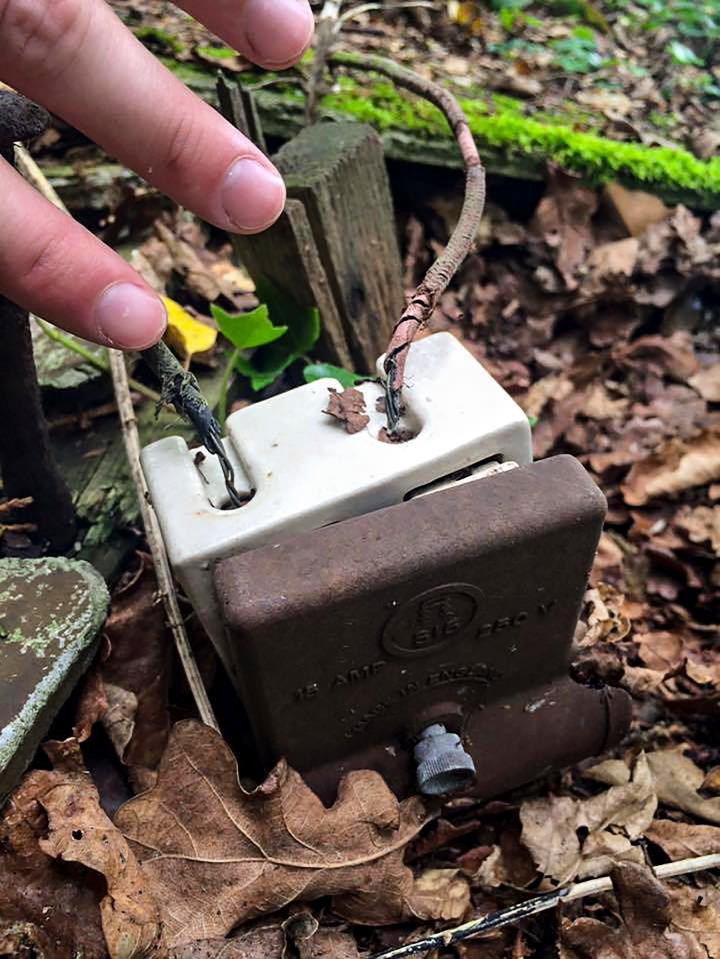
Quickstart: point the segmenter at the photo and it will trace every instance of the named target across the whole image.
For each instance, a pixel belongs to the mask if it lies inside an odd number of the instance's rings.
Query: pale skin
[[[103,0],[0,0],[0,79],[70,123],[163,192],[205,220],[231,232],[247,234],[263,231],[277,219],[285,203],[285,188],[279,173],[262,153],[209,106],[200,101],[143,48]],[[0,293],[60,327],[93,342],[126,350],[147,348],[161,337],[166,325],[165,309],[157,295],[121,258],[89,232],[50,205],[0,157]],[[314,20],[307,0],[177,0],[177,4],[250,60],[264,68],[279,70],[297,61],[311,41]]]

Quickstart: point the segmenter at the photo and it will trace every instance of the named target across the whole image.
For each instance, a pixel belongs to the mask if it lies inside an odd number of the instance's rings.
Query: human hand
[[[251,142],[168,72],[130,33],[103,0],[0,0],[0,79],[69,122],[156,187],[209,222],[234,233],[256,233],[266,228],[279,216],[285,201],[285,186],[272,164]],[[0,157],[0,293],[60,327],[96,343],[123,349],[144,349],[159,339],[166,328],[166,310],[158,297],[125,261],[81,226],[48,203]],[[176,0],[178,5],[259,66],[280,70],[297,61],[311,40],[314,19],[307,0]]]

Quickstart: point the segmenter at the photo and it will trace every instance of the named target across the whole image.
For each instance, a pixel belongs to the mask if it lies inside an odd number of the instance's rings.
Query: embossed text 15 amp
[[[576,459],[560,456],[423,496],[220,561],[215,570],[215,584],[236,675],[263,760],[269,765],[284,755],[329,802],[344,771],[361,768],[377,768],[400,795],[415,789],[413,746],[421,732],[437,723],[459,736],[477,768],[476,793],[492,796],[547,771],[601,752],[627,728],[629,699],[621,690],[585,688],[567,675],[575,626],[605,513],[605,499]]]

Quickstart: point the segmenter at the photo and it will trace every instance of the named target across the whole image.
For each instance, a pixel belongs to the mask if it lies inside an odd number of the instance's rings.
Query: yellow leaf
[[[162,297],[168,316],[168,325],[164,340],[183,358],[188,358],[195,354],[207,351],[215,344],[217,337],[217,330],[193,317],[177,303],[169,298]]]

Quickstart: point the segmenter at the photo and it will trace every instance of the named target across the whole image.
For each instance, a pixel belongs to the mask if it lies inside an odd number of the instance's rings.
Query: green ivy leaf
[[[288,330],[287,326],[274,326],[270,319],[268,305],[262,304],[253,311],[232,316],[214,304],[211,304],[212,315],[223,335],[238,349],[248,349],[265,345],[285,336]]]
[[[306,365],[303,371],[304,378],[307,384],[327,377],[337,379],[344,388],[354,387],[359,382],[366,380],[367,377],[328,363],[321,362],[317,362]]]
[[[672,40],[668,46],[668,51],[673,61],[679,65],[690,65],[699,66],[703,65],[703,61],[697,56],[691,48],[677,40]]]

